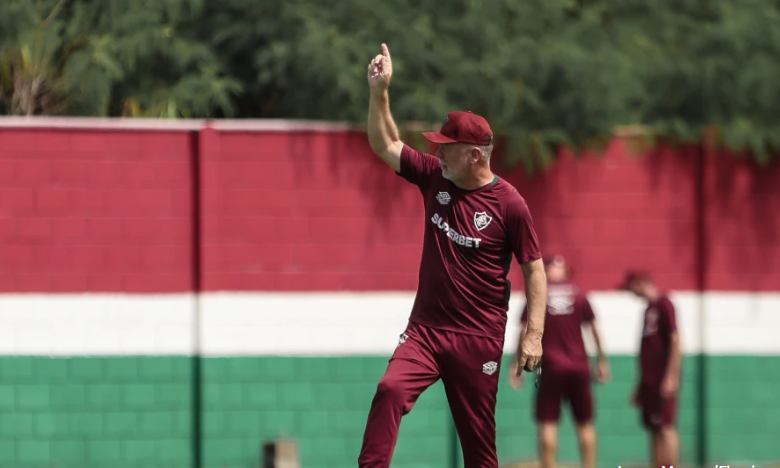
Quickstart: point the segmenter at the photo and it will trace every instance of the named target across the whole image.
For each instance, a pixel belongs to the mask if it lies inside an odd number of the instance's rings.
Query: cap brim
[[[454,143],[458,141],[445,136],[438,132],[423,132],[422,135],[428,140],[434,143],[441,144]]]

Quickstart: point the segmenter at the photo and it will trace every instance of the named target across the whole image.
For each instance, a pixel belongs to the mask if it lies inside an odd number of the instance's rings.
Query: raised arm
[[[368,116],[368,137],[371,148],[380,158],[397,172],[400,172],[400,160],[403,144],[400,139],[398,131],[390,112],[388,88],[392,77],[392,64],[390,54],[386,44],[382,44],[382,54],[377,55],[368,66],[367,76],[370,89],[370,96]]]

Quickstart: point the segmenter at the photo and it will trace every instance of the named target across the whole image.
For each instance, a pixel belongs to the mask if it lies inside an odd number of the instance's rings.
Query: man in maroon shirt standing
[[[359,468],[388,468],[390,464],[402,417],[410,411],[421,393],[438,380],[442,380],[462,447],[465,468],[498,468],[495,440],[495,408],[511,286],[507,277],[513,255],[522,266],[529,304],[529,329],[518,350],[518,372],[535,370],[541,357],[546,283],[537,236],[525,201],[512,186],[492,173],[489,162],[493,144],[493,133],[484,118],[469,112],[450,112],[439,132],[423,134],[439,146],[435,156],[416,151],[401,142],[389,108],[388,88],[392,75],[392,64],[387,46],[382,43],[382,52],[370,62],[367,75],[371,92],[368,116],[368,137],[372,150],[402,177],[419,188],[425,206],[425,228],[418,290],[408,324],[378,386],[370,408],[359,459]]]
[[[562,256],[555,256],[545,260],[548,288],[547,311],[543,341],[544,362],[535,401],[535,416],[538,426],[539,448],[543,468],[554,468],[557,451],[557,428],[562,404],[566,399],[571,406],[579,437],[581,456],[584,468],[596,468],[596,432],[593,423],[593,400],[591,391],[590,366],[582,335],[582,326],[586,325],[592,334],[599,358],[594,372],[597,380],[604,383],[608,380],[610,371],[608,361],[603,349],[602,341],[589,300],[576,284],[570,282],[570,269]],[[526,305],[521,316],[520,338],[522,341],[528,319],[528,309]],[[522,384],[522,377],[510,373],[510,384],[518,390]]]
[[[658,289],[648,272],[629,272],[622,287],[647,301],[647,307],[645,311],[640,350],[640,380],[632,397],[633,403],[641,408],[643,425],[650,432],[654,466],[676,466],[679,454],[679,442],[676,426],[676,406],[681,374],[681,346],[676,323],[675,309],[669,298]]]

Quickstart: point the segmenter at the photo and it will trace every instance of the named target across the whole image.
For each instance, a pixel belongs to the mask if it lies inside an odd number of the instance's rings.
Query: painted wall
[[[192,283],[191,222],[191,136],[184,132],[102,130],[46,128],[12,129],[0,127],[0,281],[0,291],[10,293],[153,293],[190,292]]]
[[[372,393],[408,316],[416,284],[423,224],[419,192],[372,157],[363,134],[340,127],[279,122],[171,123],[0,119],[0,467],[191,466],[197,449],[208,467],[255,467],[263,439],[284,434],[297,436],[307,468],[354,466]],[[638,158],[620,141],[602,155],[577,159],[567,154],[553,170],[532,180],[497,168],[528,199],[545,251],[561,252],[575,265],[577,281],[588,290],[604,330],[615,373],[614,383],[597,388],[601,466],[629,465],[646,460],[646,445],[635,413],[628,407],[642,306],[635,299],[612,290],[626,267],[650,268],[677,305],[686,357],[681,424],[684,463],[695,461],[700,402],[695,391],[700,369],[694,355],[706,352],[705,437],[708,462],[764,464],[780,459],[774,436],[780,433],[780,317],[779,166],[756,169],[712,151],[706,154],[703,210],[698,209],[696,156],[686,150],[660,150]],[[445,399],[438,385],[425,394],[403,425],[395,463],[404,467],[442,466],[452,455],[452,433]],[[529,391],[514,393],[503,383],[499,401],[499,451],[504,462],[534,457]],[[516,264],[506,351],[514,347],[516,317],[524,297]],[[563,460],[576,460],[570,423],[564,424]],[[194,369],[201,362],[200,407],[193,397]],[[698,257],[698,219],[705,225],[704,258]],[[705,293],[694,292],[703,260]],[[200,420],[202,434],[194,437],[195,421]]]
[[[309,125],[275,130],[274,124],[242,127],[225,123],[200,131],[197,122],[178,128],[125,128],[107,123],[100,127],[59,128],[57,121],[34,128],[15,128],[25,124],[0,125],[0,235],[3,263],[0,275],[0,290],[7,292],[181,292],[193,289],[193,202],[199,201],[203,289],[210,291],[414,291],[423,224],[418,190],[398,177],[370,153],[364,134],[353,131],[326,131]],[[624,142],[616,141],[601,155],[589,155],[579,159],[567,154],[551,171],[527,181],[520,171],[502,172],[500,154],[494,164],[499,174],[514,184],[527,200],[546,252],[563,252],[577,268],[582,286],[592,290],[611,290],[627,267],[640,266],[651,269],[663,287],[676,290],[696,290],[697,258],[696,220],[701,212],[705,221],[706,284],[710,290],[775,291],[780,285],[780,272],[771,266],[780,261],[780,199],[776,182],[780,181],[780,165],[758,169],[730,156],[714,152],[706,153],[703,209],[698,211],[696,151],[661,149],[638,158]],[[200,164],[200,180],[193,180],[195,158]]]

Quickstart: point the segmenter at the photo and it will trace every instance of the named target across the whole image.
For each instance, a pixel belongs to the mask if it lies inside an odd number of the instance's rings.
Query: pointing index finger
[[[384,43],[381,44],[382,51],[382,55],[389,58],[390,55],[389,50],[386,44]]]

